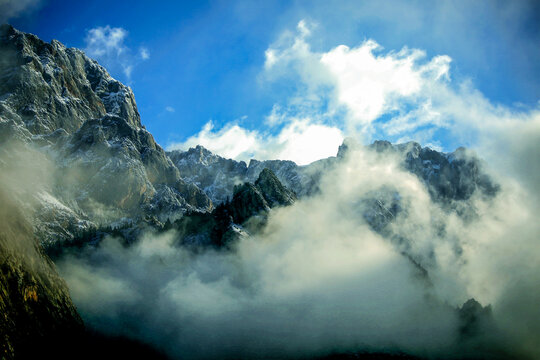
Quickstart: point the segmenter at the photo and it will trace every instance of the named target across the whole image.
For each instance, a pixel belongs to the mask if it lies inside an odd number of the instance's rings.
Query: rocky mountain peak
[[[395,151],[393,146],[389,141],[383,140],[375,140],[369,147],[377,152]]]
[[[266,168],[259,174],[258,178],[255,182],[255,186],[259,188],[264,197],[268,204],[272,207],[279,205],[284,206],[291,205],[296,199],[295,194],[284,186],[282,184],[274,173],[270,169]]]
[[[21,125],[33,135],[45,135],[62,128],[72,134],[87,120],[101,117],[108,113],[123,117],[133,127],[142,127],[132,90],[111,77],[106,70],[95,61],[89,58],[80,50],[66,47],[56,40],[48,43],[31,34],[21,32],[8,25],[3,25],[0,29],[0,116],[4,122],[20,127]]]

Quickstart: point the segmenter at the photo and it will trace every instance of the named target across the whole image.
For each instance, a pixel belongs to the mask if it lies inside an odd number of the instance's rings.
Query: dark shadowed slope
[[[30,352],[51,352],[57,347],[62,347],[62,343],[83,332],[82,322],[70,298],[66,284],[56,271],[55,266],[45,254],[34,237],[31,226],[24,218],[10,198],[0,188],[0,249],[0,314],[0,351],[2,358],[23,358]]]

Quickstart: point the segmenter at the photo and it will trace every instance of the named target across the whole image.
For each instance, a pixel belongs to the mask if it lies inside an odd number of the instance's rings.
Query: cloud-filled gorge
[[[424,185],[413,175],[401,169],[396,155],[375,153],[361,147],[349,152],[345,160],[324,175],[319,195],[299,200],[292,206],[272,210],[266,227],[261,233],[241,239],[231,251],[215,250],[193,251],[173,245],[179,235],[173,231],[157,234],[148,231],[134,246],[126,248],[110,236],[96,249],[75,257],[64,257],[57,265],[70,286],[73,299],[87,324],[109,334],[122,334],[152,344],[172,356],[182,358],[272,358],[317,356],[350,351],[401,352],[429,358],[532,356],[538,356],[538,315],[540,261],[537,240],[539,225],[535,222],[536,202],[511,179],[498,178],[502,188],[493,199],[477,196],[465,205],[474,215],[464,217],[432,201]],[[403,209],[390,224],[392,236],[383,237],[367,224],[363,216],[367,205],[363,199],[390,188]],[[467,335],[466,321],[455,311],[471,298],[491,307],[491,314],[474,326],[480,327]]]

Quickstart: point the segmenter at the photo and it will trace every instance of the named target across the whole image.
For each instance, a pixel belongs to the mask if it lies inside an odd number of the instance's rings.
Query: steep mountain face
[[[262,195],[270,207],[279,206],[288,206],[293,204],[296,199],[296,194],[281,184],[277,176],[269,169],[265,168],[260,173],[258,178],[255,182],[254,185],[261,190]]]
[[[106,70],[78,49],[68,49],[57,41],[45,43],[33,35],[20,32],[8,25],[2,25],[0,30],[0,152],[7,157],[15,140],[43,154],[53,163],[50,188],[38,195],[37,218],[36,225],[45,244],[72,239],[78,232],[123,218],[138,219],[144,218],[159,222],[187,211],[207,211],[212,209],[212,201],[196,186],[183,180],[178,170],[142,125],[133,94],[130,88],[113,79]],[[62,226],[58,227],[58,217],[48,219],[52,211],[60,215]]]
[[[61,128],[68,133],[73,133],[88,119],[103,117],[108,112],[129,113],[134,125],[140,122],[132,92],[127,88],[113,79],[94,61],[86,57],[83,52],[77,49],[68,49],[56,40],[46,44],[34,35],[20,32],[8,25],[1,25],[0,30],[0,45],[1,61],[0,76],[2,80],[0,87],[1,94],[0,115],[3,119],[3,126],[12,128],[22,136],[48,135]]]
[[[234,188],[232,200],[227,206],[234,222],[240,224],[244,223],[253,216],[267,213],[272,208],[278,206],[287,206],[291,205],[295,202],[296,198],[295,194],[281,183],[275,174],[270,169],[266,168],[259,174],[257,180],[253,183],[245,183]]]

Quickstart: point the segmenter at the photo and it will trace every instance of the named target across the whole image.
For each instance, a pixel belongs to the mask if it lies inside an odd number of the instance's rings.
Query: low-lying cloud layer
[[[240,240],[233,252],[208,250],[197,254],[172,245],[177,233],[145,234],[135,246],[125,248],[115,239],[109,238],[97,249],[80,257],[64,259],[58,264],[71,289],[73,298],[88,325],[106,333],[126,335],[149,343],[177,358],[273,358],[314,356],[353,350],[376,351],[401,351],[427,357],[459,357],[467,354],[496,356],[538,356],[540,350],[536,343],[540,330],[532,319],[537,318],[538,289],[540,256],[536,240],[540,230],[534,220],[535,205],[516,183],[502,179],[503,191],[494,199],[473,199],[468,205],[474,208],[477,216],[462,218],[432,202],[425,188],[415,176],[400,170],[397,159],[374,154],[361,149],[350,153],[348,159],[324,176],[321,195],[301,200],[292,206],[272,211],[264,233]],[[375,233],[363,219],[366,204],[361,199],[384,188],[396,190],[405,209],[393,222],[392,230],[406,241],[396,242]],[[460,337],[461,321],[455,309],[471,297],[493,308],[494,325],[465,340]],[[427,269],[428,277],[417,266]]]

